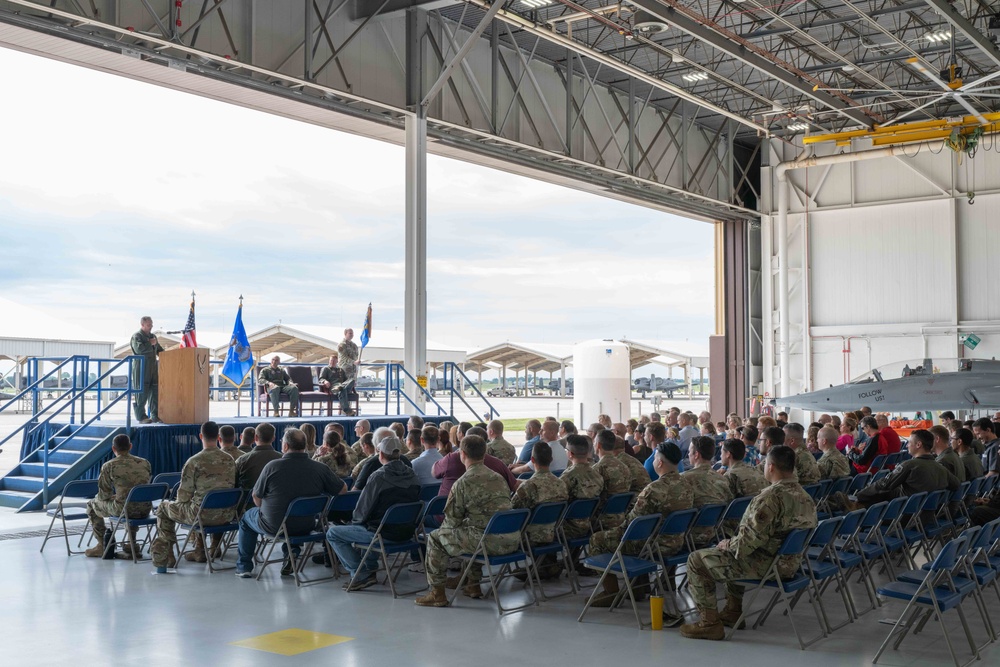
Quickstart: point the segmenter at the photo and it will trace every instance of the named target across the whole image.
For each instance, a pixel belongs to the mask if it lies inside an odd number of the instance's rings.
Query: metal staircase
[[[132,410],[126,410],[126,426],[100,424],[98,420],[123,399],[130,406],[133,393],[142,390],[131,385],[132,369],[137,366],[141,369],[142,358],[134,355],[114,362],[90,384],[77,378],[87,378],[91,358],[78,355],[60,361],[53,370],[41,377],[35,372],[36,380],[1,408],[1,412],[27,396],[32,397],[33,415],[0,443],[4,444],[19,434],[28,442],[53,428],[59,429],[32,451],[12,470],[0,479],[0,506],[17,508],[21,511],[41,510],[71,481],[81,478],[109,455],[114,436],[130,431]],[[64,368],[73,368],[73,385],[57,398],[41,408],[38,396],[48,378]],[[101,383],[109,380],[112,373],[124,366],[128,373],[128,387],[116,397],[106,402],[101,401]],[[97,410],[90,418],[85,417],[87,395],[97,395]],[[52,421],[61,414],[70,424],[58,426]]]

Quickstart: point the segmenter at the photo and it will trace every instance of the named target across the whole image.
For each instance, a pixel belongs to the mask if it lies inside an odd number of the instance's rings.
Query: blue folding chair
[[[527,571],[529,578],[533,575],[540,598],[545,601],[572,594],[576,592],[571,582],[571,590],[562,594],[550,596],[545,593],[539,568],[539,560],[546,556],[561,556],[561,565],[568,570],[571,566],[569,559],[569,553],[558,536],[558,531],[568,507],[566,502],[550,502],[537,504],[532,510],[531,516],[524,532],[523,547],[529,556]],[[532,544],[529,533],[532,527],[539,528],[551,527],[553,540],[545,543]]]
[[[700,507],[697,516],[690,528],[686,537],[689,550],[693,551],[699,548],[703,548],[710,545],[712,541],[710,537],[708,544],[697,544],[695,540],[695,532],[699,531],[698,535],[708,535],[710,530],[714,537],[717,533],[719,525],[725,513],[728,508],[728,504],[708,504]]]
[[[415,593],[426,589],[427,585],[402,593],[396,590],[395,582],[406,563],[400,556],[417,550],[421,547],[416,538],[416,531],[425,506],[423,501],[395,504],[388,508],[371,539],[352,543],[355,548],[364,549],[360,562],[364,564],[370,555],[377,555],[386,573],[386,581],[394,598]],[[390,529],[410,534],[409,540],[390,540],[384,534]],[[346,590],[351,591],[351,587],[355,582],[359,568],[351,578]],[[393,564],[389,562],[389,556],[393,556]]]
[[[557,537],[564,545],[567,555],[568,561],[573,561],[573,554],[579,552],[588,547],[592,532],[591,519],[599,504],[599,497],[587,499],[578,499],[570,502],[564,515],[556,531]],[[567,568],[569,575],[571,586],[575,592],[579,592],[581,588],[575,562],[569,562]],[[586,533],[572,538],[566,534],[566,526],[569,521],[575,521],[574,526],[586,523]]]
[[[302,576],[302,572],[315,545],[320,544],[333,564],[335,557],[325,538],[325,518],[332,499],[326,495],[298,497],[289,504],[278,530],[275,534],[264,534],[258,549],[260,568],[255,579],[259,581],[268,564],[290,560],[293,575],[297,587],[329,580],[337,576],[336,571],[329,576],[307,579]],[[292,534],[288,529],[288,519],[309,519],[313,520],[314,528],[305,534]],[[276,559],[272,558],[274,549],[279,543],[284,545],[286,554]],[[301,554],[295,553],[305,547]]]
[[[511,574],[511,565],[520,562],[527,562],[528,554],[521,548],[505,554],[490,554],[487,544],[488,538],[494,535],[519,535],[519,542],[530,517],[530,510],[525,509],[499,511],[495,513],[488,522],[483,535],[473,552],[468,554],[462,553],[461,557],[466,563],[449,604],[453,604],[468,578],[469,572],[474,565],[482,566],[486,573],[499,615],[523,609],[539,603],[532,591],[530,602],[516,607],[505,608],[501,605],[498,585]],[[499,566],[498,572],[494,575],[493,568]]]
[[[625,514],[636,494],[632,492],[625,492],[612,495],[608,498],[603,507],[599,509],[599,513],[597,519],[600,530],[605,530],[609,527],[604,525],[604,518],[608,516],[619,515]]]
[[[99,492],[99,485],[97,480],[76,480],[66,484],[55,507],[47,509],[47,514],[52,517],[51,521],[40,549],[40,553],[43,551],[57,519],[61,520],[62,532],[66,545],[67,555],[73,555],[83,553],[82,546],[83,539],[86,535],[90,525],[89,521],[85,525],[79,539],[76,552],[71,549],[68,537],[67,521],[84,520],[88,519],[86,512],[86,501],[96,498]]]
[[[215,567],[213,563],[214,559],[208,536],[217,535],[221,536],[222,549],[218,560],[223,560],[231,544],[231,537],[237,533],[239,526],[237,515],[243,496],[243,490],[238,487],[228,489],[215,489],[206,493],[198,510],[196,520],[193,524],[177,523],[188,530],[184,542],[179,551],[177,562],[179,566],[190,542],[192,535],[200,534],[205,553],[209,573],[236,568],[235,564],[230,567]],[[203,514],[207,511],[232,509],[232,516],[230,520],[221,524],[205,524]]]
[[[662,569],[661,577],[664,590],[669,590],[676,596],[679,587],[674,574],[678,566],[685,564],[690,553],[685,547],[689,531],[699,511],[697,507],[684,510],[678,510],[666,515],[660,525],[657,537],[649,542],[649,551],[654,559],[659,563]],[[661,544],[661,538],[672,537],[680,541],[681,547],[679,551],[671,554],[665,554]],[[680,612],[680,606],[675,599],[674,605],[676,612]],[[730,507],[740,499],[731,502]]]
[[[620,592],[610,607],[611,612],[615,609],[626,593],[630,599],[637,623],[641,631],[648,625],[641,620],[633,588],[633,582],[639,577],[644,577],[658,572],[660,566],[655,560],[626,555],[624,550],[628,542],[639,542],[642,546],[637,553],[642,554],[648,549],[648,543],[657,532],[657,527],[661,520],[661,514],[651,514],[637,517],[628,525],[618,546],[614,552],[588,556],[582,563],[588,568],[601,571],[601,575],[594,590],[589,597],[577,621],[582,621],[607,576],[621,575],[624,581],[625,591]]]
[[[341,478],[345,485],[348,491],[350,491],[353,489],[354,481],[354,477],[349,476]]]
[[[980,657],[961,605],[966,595],[960,591],[954,580],[952,572],[958,562],[959,552],[968,545],[968,537],[961,536],[946,543],[933,561],[919,583],[895,581],[878,588],[878,594],[884,597],[906,601],[906,605],[872,660],[875,665],[894,637],[893,650],[897,650],[905,637],[914,627],[914,623],[929,610],[930,615],[937,618],[949,650],[956,667],[961,667],[944,620],[944,613],[953,609],[957,611],[974,657],[965,664],[970,664]]]
[[[874,474],[866,472],[867,473],[861,473],[853,477],[846,493],[847,495],[851,496],[856,495],[858,491],[866,487]]]
[[[129,507],[138,504],[152,503],[164,499],[170,492],[168,485],[164,483],[151,484],[133,486],[127,496],[120,516],[112,518],[111,534],[116,534],[119,528],[123,527],[127,528],[126,533],[131,546],[133,564],[140,562],[138,555],[152,539],[156,523],[156,517],[148,514],[144,517],[129,517]],[[142,527],[146,527],[146,532],[142,541],[138,546],[134,541],[132,532],[133,528],[137,530]]]
[[[886,455],[877,455],[873,460],[869,467],[868,472],[873,474],[878,472],[882,470],[885,466],[888,456]]]
[[[858,567],[862,581],[869,591],[875,591],[876,585],[873,569],[874,561],[881,559],[890,573],[895,572],[885,546],[882,542],[881,524],[888,507],[888,502],[880,502],[870,506],[865,510],[858,529],[855,533],[852,542],[846,548],[862,556],[862,561]],[[878,605],[878,598],[873,596]]]
[[[749,496],[736,498],[730,502],[719,522],[718,526],[717,537],[719,541],[734,536],[741,520],[753,498]]]
[[[780,601],[784,604],[789,622],[803,651],[807,646],[798,630],[792,613],[791,602],[799,592],[812,586],[812,578],[801,570],[787,577],[782,577],[778,569],[783,557],[799,555],[805,558],[812,529],[803,528],[789,531],[762,578],[758,579],[739,579],[735,582],[749,588],[750,598],[743,606],[744,610],[726,638],[730,640],[736,631],[751,616],[758,616],[753,628],[759,627],[770,612]],[[771,597],[763,609],[751,613],[754,600],[764,590],[771,590]],[[815,613],[824,637],[826,632],[823,618],[816,602],[817,595],[810,595],[810,603]]]
[[[181,480],[181,472],[167,472],[158,474],[152,479],[152,483],[163,483],[168,485],[172,490]]]
[[[835,495],[839,493],[848,493],[852,480],[850,477],[843,477],[832,481],[824,496],[817,504],[818,515],[821,520],[827,518],[834,513],[833,509],[830,504],[830,499]]]
[[[822,490],[822,486],[818,483],[813,484],[802,486],[802,488],[812,499],[816,504],[819,500],[820,494]]]
[[[419,499],[425,503],[429,502],[439,495],[441,483],[432,483],[428,484],[421,484]]]
[[[889,475],[889,470],[883,469],[876,472],[871,479],[868,485],[870,486],[876,484]]]
[[[825,626],[828,635],[854,621],[854,604],[849,595],[847,581],[836,561],[836,544],[835,537],[845,517],[833,517],[819,522],[809,541],[808,557],[803,560],[804,568],[812,580],[817,603],[821,612]],[[835,583],[845,606],[847,620],[835,627],[831,625],[827,611],[823,602],[822,595],[830,583]],[[806,589],[802,589],[793,601],[792,606]]]

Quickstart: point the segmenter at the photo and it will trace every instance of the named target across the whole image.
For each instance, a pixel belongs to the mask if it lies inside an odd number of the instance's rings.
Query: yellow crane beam
[[[972,115],[953,120],[942,119],[883,126],[876,125],[870,130],[859,130],[808,136],[803,138],[804,145],[834,142],[838,145],[849,145],[851,140],[857,138],[870,138],[873,144],[878,146],[925,141],[931,139],[947,138],[957,127],[962,134],[967,134],[982,125],[977,117]],[[990,113],[983,116],[989,123],[982,131],[987,134],[1000,131],[996,124],[1000,122],[1000,113]]]

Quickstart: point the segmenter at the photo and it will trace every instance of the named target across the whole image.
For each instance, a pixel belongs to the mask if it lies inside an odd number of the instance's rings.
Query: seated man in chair
[[[751,501],[734,537],[720,542],[714,547],[695,551],[687,559],[690,592],[701,618],[699,622],[681,626],[680,633],[687,638],[721,640],[726,636],[724,626],[733,626],[742,614],[743,589],[735,580],[760,578],[765,575],[787,534],[794,529],[812,529],[818,524],[815,503],[797,481],[795,450],[783,445],[770,448],[765,463],[764,474],[770,484]],[[789,576],[799,569],[801,556],[788,556],[778,565],[780,576]],[[719,614],[716,593],[716,583],[726,584],[726,604],[723,612]]]
[[[339,367],[339,358],[337,352],[330,355],[328,366],[322,369],[319,376],[319,391],[337,396],[339,401],[341,413],[345,415],[352,415],[350,404],[350,394],[355,383],[349,379],[345,370]]]
[[[262,370],[259,376],[258,384],[263,386],[270,400],[276,416],[281,416],[281,395],[287,395],[290,405],[289,416],[299,416],[299,389],[292,381],[289,374],[279,366],[280,359],[277,355],[271,359],[270,365]]]
[[[120,433],[113,439],[112,450],[115,456],[101,467],[99,475],[99,491],[97,497],[87,502],[86,513],[91,523],[97,543],[85,552],[87,557],[102,557],[105,549],[104,538],[106,527],[104,518],[121,516],[125,500],[133,487],[150,483],[151,469],[149,461],[130,455],[132,445],[128,436]],[[129,510],[129,518],[146,518],[151,510],[151,503],[131,503]],[[135,539],[132,533],[133,539],[123,545],[123,548],[130,548]],[[125,556],[131,558],[133,554],[126,552]]]

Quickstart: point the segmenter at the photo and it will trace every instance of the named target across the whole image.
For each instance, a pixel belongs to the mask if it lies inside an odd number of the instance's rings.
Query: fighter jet
[[[668,398],[673,398],[673,392],[682,389],[688,386],[683,381],[670,378],[659,378],[652,374],[649,378],[642,377],[633,380],[633,390],[639,393],[644,399],[647,392],[660,391],[666,393]]]
[[[777,405],[823,412],[854,410],[867,405],[874,411],[948,410],[990,408],[1000,408],[1000,361],[973,359],[944,359],[936,363],[931,359],[924,359],[918,362],[901,362],[877,369],[850,383],[776,400]]]

